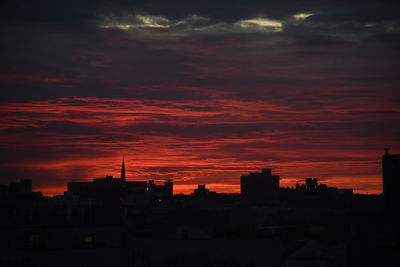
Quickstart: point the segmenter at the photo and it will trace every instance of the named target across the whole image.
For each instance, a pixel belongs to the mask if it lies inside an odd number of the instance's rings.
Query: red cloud
[[[272,167],[281,178],[282,186],[293,186],[295,182],[309,176],[318,177],[331,186],[354,188],[356,192],[381,193],[381,180],[379,160],[381,149],[384,145],[380,136],[365,138],[348,135],[348,120],[361,116],[364,110],[336,109],[302,111],[285,106],[258,101],[243,101],[228,99],[219,99],[199,101],[136,100],[103,98],[61,98],[55,100],[3,105],[1,109],[2,132],[0,140],[1,147],[9,150],[10,154],[1,165],[6,170],[18,169],[20,175],[33,177],[36,189],[52,195],[55,188],[61,188],[70,180],[87,180],[107,174],[118,175],[120,159],[123,154],[127,160],[127,178],[132,180],[155,179],[161,181],[172,177],[176,183],[176,192],[190,192],[197,184],[208,183],[210,189],[220,192],[239,192],[239,175],[265,167]],[[324,125],[336,125],[333,129]],[[363,117],[367,121],[374,118]]]

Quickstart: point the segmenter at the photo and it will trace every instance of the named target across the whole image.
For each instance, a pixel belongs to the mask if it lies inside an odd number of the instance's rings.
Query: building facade
[[[385,207],[390,208],[398,208],[400,204],[400,195],[398,191],[400,187],[400,154],[389,154],[389,150],[385,148],[385,153],[382,157],[382,167],[383,189],[383,193],[384,203]]]
[[[261,172],[252,172],[247,175],[241,176],[241,193],[243,202],[249,204],[272,204],[277,202],[279,198],[279,176],[273,175],[271,169],[267,168],[261,170]]]

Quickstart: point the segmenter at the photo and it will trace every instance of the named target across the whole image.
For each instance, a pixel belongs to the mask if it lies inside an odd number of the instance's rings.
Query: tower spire
[[[122,182],[125,182],[126,181],[125,170],[124,157],[123,155],[122,164],[121,170],[121,174],[120,178]]]

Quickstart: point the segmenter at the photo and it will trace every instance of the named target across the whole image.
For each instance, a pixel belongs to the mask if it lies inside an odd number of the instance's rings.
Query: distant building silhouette
[[[318,179],[316,178],[306,178],[306,188],[310,189],[311,190],[316,190],[318,186]]]
[[[242,198],[244,203],[251,204],[255,204],[274,203],[278,201],[279,187],[279,176],[273,175],[270,168],[266,168],[259,172],[252,172],[247,175],[241,176],[241,192]]]
[[[170,179],[169,179],[165,182],[164,183],[164,187],[165,193],[169,196],[173,196],[173,181]]]
[[[125,167],[124,158],[122,158],[121,173],[120,178],[114,178],[108,175],[104,178],[96,178],[91,182],[68,182],[68,192],[72,193],[84,199],[90,199],[99,200],[108,205],[118,205],[121,201],[136,202],[144,199],[148,200],[152,198],[165,198],[172,197],[173,193],[173,182],[170,180],[166,181],[163,185],[156,185],[152,179],[148,182],[144,181],[126,181]]]
[[[318,182],[318,178],[306,178],[305,180],[305,184],[299,184],[297,181],[295,189],[297,192],[312,193],[323,193],[328,194],[326,193],[333,194],[344,195],[351,196],[353,193],[353,189],[341,189],[333,187],[329,187],[325,184],[319,184]]]
[[[68,192],[72,193],[84,199],[93,199],[100,200],[106,204],[117,204],[120,200],[122,192],[124,182],[119,178],[114,178],[108,175],[104,178],[96,178],[91,182],[68,182]],[[140,188],[143,193],[146,189],[146,182],[133,182],[133,186],[136,188]]]
[[[22,179],[18,182],[11,182],[10,184],[6,185],[0,185],[0,197],[4,198],[5,197],[11,197],[26,196],[32,194],[32,180],[28,179]]]
[[[209,194],[211,190],[207,189],[205,184],[201,184],[203,185],[198,185],[198,188],[194,189],[193,194],[194,195],[200,196]]]
[[[154,181],[155,180],[149,180],[147,184],[146,185],[146,192],[150,193],[157,194],[172,196],[173,194],[173,183],[171,179],[168,179],[165,183],[164,181],[164,185],[156,185]],[[127,182],[129,188],[131,182]]]
[[[296,190],[306,192],[314,192],[318,190],[320,191],[323,189],[327,189],[327,186],[324,184],[319,184],[318,182],[318,178],[306,178],[305,180],[305,184],[300,184],[298,181],[296,184]]]
[[[400,195],[398,191],[400,187],[400,154],[389,154],[389,151],[386,147],[385,153],[382,157],[382,163],[383,185],[383,193],[384,203],[387,208],[398,208],[400,204]]]

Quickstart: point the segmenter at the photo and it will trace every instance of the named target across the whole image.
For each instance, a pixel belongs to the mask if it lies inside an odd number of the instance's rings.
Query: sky
[[[270,167],[280,178],[281,186],[291,186],[307,177],[318,177],[322,183],[341,188],[353,188],[356,193],[381,193],[381,157],[386,146],[393,153],[400,153],[400,17],[394,1],[206,1],[138,1],[118,0],[20,1],[3,1],[0,5],[0,183],[8,183],[23,178],[33,179],[34,190],[48,195],[63,194],[69,181],[87,181],[107,175],[119,177],[122,155],[125,159],[128,181],[153,179],[158,183],[173,178],[175,193],[188,193],[200,183],[217,192],[240,192],[240,175]]]

